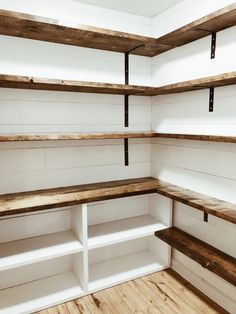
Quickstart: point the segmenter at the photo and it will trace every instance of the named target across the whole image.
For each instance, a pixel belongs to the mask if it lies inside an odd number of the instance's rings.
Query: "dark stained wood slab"
[[[218,75],[202,78],[171,84],[159,87],[153,88],[153,95],[164,95],[168,94],[186,92],[191,91],[200,90],[212,87],[221,87],[236,84],[236,71],[232,72]]]
[[[236,259],[227,254],[188,234],[174,227],[155,232],[155,236],[162,240],[171,246],[195,261],[205,268],[214,273],[233,285],[236,286]]]
[[[108,199],[123,197],[140,194],[153,193],[157,193],[212,215],[232,223],[236,224],[236,205],[195,192],[169,183],[158,179],[147,177],[149,178],[142,178],[107,182],[57,188],[35,191],[14,193],[5,195],[0,195],[0,216],[4,216],[7,215],[46,209],[73,205]]]
[[[0,10],[0,34],[5,35],[32,39],[56,43],[92,48],[125,53],[137,47],[132,53],[138,55],[151,57],[166,50],[166,45],[157,43],[155,38],[148,37],[122,32],[99,28],[83,25],[76,23],[37,16],[10,11]]]
[[[25,192],[2,195],[0,195],[0,216],[4,216],[9,215],[48,209],[75,205],[83,203],[119,198],[143,194],[155,193],[155,179],[148,177],[143,178],[123,180],[89,184],[75,186],[41,190],[37,191]]]
[[[114,132],[112,133],[106,132],[102,133],[52,133],[30,134],[25,133],[21,134],[0,134],[0,142],[12,142],[35,141],[49,141],[72,140],[87,140],[110,139],[138,138],[154,138],[177,139],[189,140],[206,141],[214,142],[231,143],[236,143],[236,136],[223,136],[205,135],[183,134],[160,133],[152,132]]]
[[[174,185],[170,183],[157,179],[155,184],[157,193],[194,208],[212,215],[225,220],[232,223],[236,224],[236,204],[234,204],[221,200],[190,190],[179,186]]]
[[[93,93],[104,94],[137,95],[151,95],[153,88],[151,87],[130,85],[105,83],[91,82],[78,81],[66,80],[53,79],[33,77],[24,76],[10,75],[0,74],[0,87],[10,88],[25,89],[44,90],[61,91],[74,92]]]
[[[207,135],[189,134],[183,134],[165,133],[155,133],[155,138],[176,139],[191,140],[202,141],[219,142],[228,143],[236,143],[236,136],[229,136]]]
[[[236,25],[236,3],[225,7],[208,15],[197,20],[184,26],[161,37],[157,39],[157,42],[164,43],[171,46],[179,47],[202,38],[209,36],[210,32],[218,32]],[[210,53],[210,45],[209,47],[209,55]]]
[[[77,81],[43,78],[32,77],[12,75],[0,74],[0,87],[9,88],[25,89],[46,90],[58,91],[77,92],[89,93],[108,94],[128,95],[151,96],[162,95],[192,91],[204,89],[212,87],[219,87],[236,84],[236,71],[234,72],[226,73],[214,76],[192,80],[158,87],[139,86],[133,85],[117,84],[103,83],[91,82]]]
[[[38,134],[0,134],[0,142],[8,142],[35,141],[52,141],[57,140],[55,141],[62,140],[86,140],[109,139],[114,139],[137,138],[151,138],[155,137],[155,133],[153,132],[116,132],[110,133],[106,132],[106,133],[64,133]]]
[[[174,48],[181,46],[209,35],[209,32],[217,32],[236,25],[236,5],[233,4],[226,7],[188,24],[157,39],[133,34],[88,26],[75,23],[37,16],[10,11],[0,10],[0,34],[5,35],[32,39],[63,44],[99,49],[118,52],[128,52],[136,47],[140,47],[130,53],[138,55],[152,57]]]

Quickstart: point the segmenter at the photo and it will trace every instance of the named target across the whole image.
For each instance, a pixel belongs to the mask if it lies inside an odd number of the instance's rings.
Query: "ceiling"
[[[139,0],[74,0],[76,1],[87,4],[105,8],[116,10],[124,12],[148,17],[152,17],[164,11],[177,3],[181,1],[182,0],[147,0],[143,1]]]

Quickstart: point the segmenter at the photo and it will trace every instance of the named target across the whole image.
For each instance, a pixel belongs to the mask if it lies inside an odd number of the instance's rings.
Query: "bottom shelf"
[[[90,266],[89,271],[90,276],[89,291],[93,292],[102,288],[106,288],[142,276],[168,268],[157,261],[157,257],[149,251],[143,251],[114,259],[95,264]]]
[[[70,299],[76,298],[82,295],[83,291],[80,285],[73,272],[68,272],[56,275],[49,277],[24,284],[16,286],[12,288],[5,289],[0,291],[0,314],[26,313],[30,313],[41,309],[45,307],[49,307],[54,305],[58,303],[64,302]]]

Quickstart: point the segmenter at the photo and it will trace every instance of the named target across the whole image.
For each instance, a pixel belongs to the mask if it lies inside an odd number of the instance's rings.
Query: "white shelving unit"
[[[168,246],[153,236],[154,231],[162,229],[171,225],[172,207],[172,202],[165,197],[154,195],[145,195],[100,202],[30,214],[25,214],[21,216],[0,219],[0,314],[29,313],[109,287],[168,267],[170,262],[170,251]],[[11,228],[13,224],[15,228]]]

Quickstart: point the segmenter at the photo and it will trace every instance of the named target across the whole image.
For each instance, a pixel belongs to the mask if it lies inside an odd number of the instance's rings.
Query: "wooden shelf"
[[[228,143],[236,143],[236,136],[225,136],[211,135],[207,135],[189,134],[183,134],[165,133],[155,133],[155,137],[158,138],[173,139],[177,139],[203,141],[217,142]]]
[[[159,87],[153,88],[153,95],[164,95],[168,94],[185,92],[205,89],[213,87],[221,87],[236,84],[236,71],[234,72],[226,73],[218,75],[192,80],[181,82],[179,83],[171,84]]]
[[[188,234],[174,227],[163,230],[155,232],[156,237],[157,237],[192,259],[203,266],[205,268],[219,276],[227,281],[236,287],[236,259],[211,246]]]
[[[0,87],[9,88],[24,89],[43,90],[60,91],[75,92],[90,93],[107,94],[130,95],[137,95],[148,96],[152,95],[153,87],[131,85],[119,84],[115,84],[95,82],[76,81],[68,80],[64,80],[44,78],[32,77],[24,76],[10,75],[0,74]]]
[[[119,84],[100,83],[92,82],[76,81],[41,78],[22,76],[0,74],[0,87],[9,88],[25,89],[44,90],[58,91],[77,92],[88,93],[109,94],[126,95],[149,96],[154,96],[193,91],[210,88],[211,87],[221,87],[236,84],[236,72],[231,72],[218,75],[186,81],[178,83],[157,87],[140,86]]]
[[[232,204],[228,202],[221,200],[187,189],[172,184],[161,180],[156,179],[155,185],[157,193],[170,198],[174,200],[209,214],[232,223],[236,224],[236,204]]]
[[[155,137],[155,133],[153,132],[118,132],[110,133],[106,132],[104,133],[64,133],[60,134],[56,133],[42,134],[0,134],[0,142],[10,142],[33,141],[39,141],[72,140],[86,140],[109,139],[114,139],[137,138],[151,138]]]
[[[84,294],[84,292],[75,276],[71,271],[66,273],[60,274],[19,285],[11,288],[5,289],[0,291],[0,313],[8,314],[17,313],[31,313],[39,310],[45,307],[50,307],[63,302],[80,297]]]
[[[0,216],[4,216],[8,215],[47,209],[74,205],[117,198],[151,193],[155,193],[155,179],[153,178],[148,177],[144,178],[132,179],[90,184],[50,189],[29,192],[11,193],[13,194],[0,195]]]
[[[233,4],[186,25],[159,38],[154,38],[99,28],[47,18],[5,10],[0,10],[0,34],[5,35],[32,39],[63,44],[92,48],[124,53],[138,47],[130,53],[143,56],[153,57],[174,48],[181,46],[204,37],[208,36],[210,32],[217,32],[235,25],[236,15],[236,5]]]
[[[49,189],[36,191],[14,193],[10,194],[0,195],[0,216],[3,216],[22,213],[61,207],[112,199],[145,194],[156,193],[160,194],[209,214],[232,223],[236,224],[236,205],[225,201],[221,200],[174,185],[164,181],[149,177],[144,178],[132,179],[82,185]]]
[[[82,251],[83,248],[80,242],[76,237],[70,230],[65,232],[60,232],[21,240],[8,242],[6,243],[0,244],[0,271],[34,263],[54,258],[71,254]]]
[[[140,216],[118,220],[100,224],[90,226],[88,230],[88,248],[91,249],[97,248],[102,246],[109,245],[138,238],[146,236],[153,235],[153,232],[157,230],[165,229],[167,226],[162,223],[155,218],[147,215],[145,216]]]
[[[236,4],[232,4],[214,12],[195,21],[184,26],[161,37],[157,39],[157,42],[164,43],[172,48],[166,49],[167,50],[172,49],[174,47],[179,47],[207,36],[214,32],[218,32],[236,25]],[[210,45],[209,50],[210,52]]]

